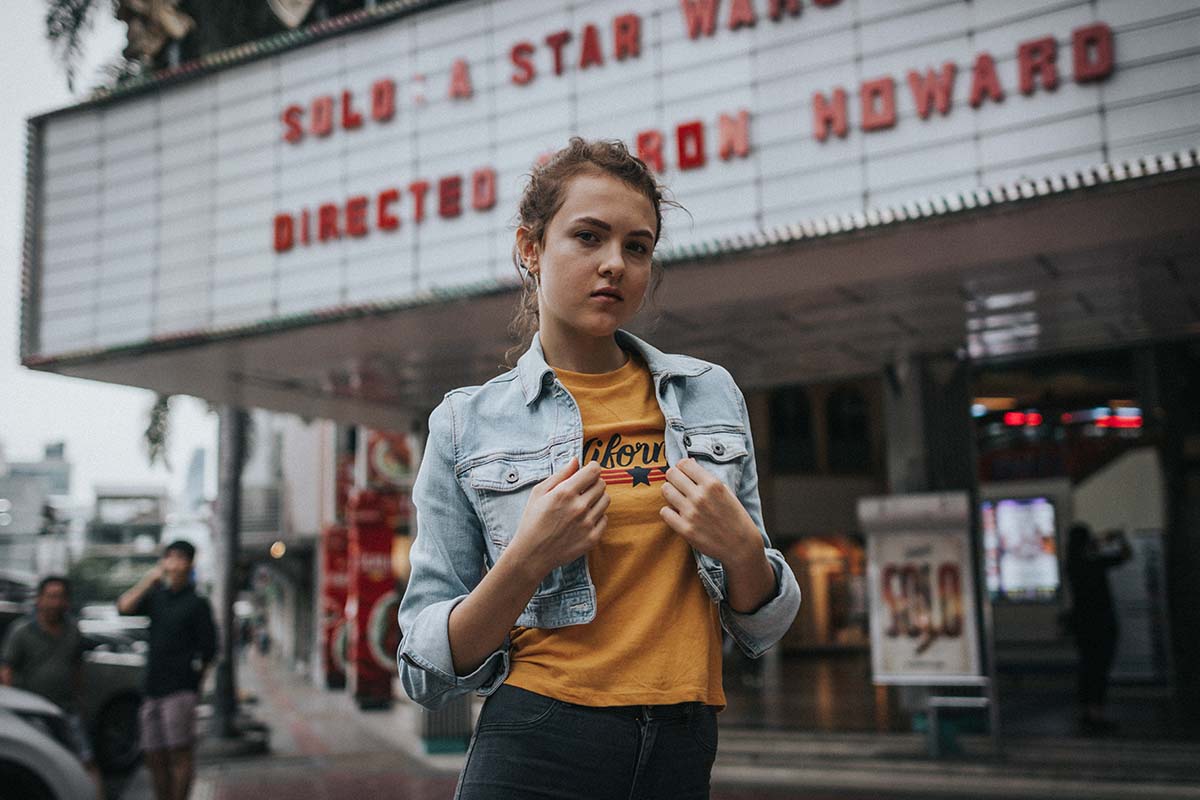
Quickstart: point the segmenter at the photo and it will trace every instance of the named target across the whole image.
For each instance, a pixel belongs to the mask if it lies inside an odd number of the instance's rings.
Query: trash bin
[[[471,734],[471,706],[472,698],[469,693],[452,699],[437,711],[422,710],[421,723],[421,736],[427,754],[466,752]]]

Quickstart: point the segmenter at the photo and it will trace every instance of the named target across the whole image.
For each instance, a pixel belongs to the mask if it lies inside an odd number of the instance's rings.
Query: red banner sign
[[[321,542],[321,566],[323,577],[322,587],[321,614],[322,656],[327,688],[340,689],[346,685],[345,636],[346,606],[349,580],[348,569],[348,540],[346,527],[339,525],[331,525],[323,532]]]
[[[349,506],[349,579],[347,610],[349,629],[349,682],[352,695],[361,708],[388,707],[392,701],[392,680],[395,673],[394,652],[385,659],[379,657],[385,647],[381,640],[373,644],[372,639],[386,640],[388,631],[397,625],[394,607],[395,581],[392,565],[392,549],[399,502],[397,496],[370,490],[356,490],[351,496]]]

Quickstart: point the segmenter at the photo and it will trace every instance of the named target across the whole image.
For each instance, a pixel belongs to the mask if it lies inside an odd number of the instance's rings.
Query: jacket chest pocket
[[[748,455],[744,429],[731,427],[725,428],[700,427],[684,429],[682,440],[683,448],[689,457],[694,458],[698,464],[718,477],[736,494]]]
[[[536,484],[550,476],[555,468],[548,454],[532,458],[501,458],[481,464],[468,471],[467,482],[476,495],[480,513],[492,558],[497,560],[513,539]],[[586,556],[575,561],[555,568],[542,579],[534,598],[553,595],[586,585]]]
[[[535,458],[499,458],[475,466],[467,473],[467,482],[477,497],[479,510],[486,534],[492,544],[500,551],[512,541],[535,484],[549,477],[553,470],[549,455]]]

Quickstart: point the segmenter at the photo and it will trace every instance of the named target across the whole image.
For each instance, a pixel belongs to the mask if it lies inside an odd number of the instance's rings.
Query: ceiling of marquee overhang
[[[714,251],[690,261],[673,261],[654,303],[631,327],[663,349],[685,352],[726,365],[746,389],[864,374],[911,353],[957,353],[988,361],[1200,334],[1200,176],[1192,171],[1169,178],[1123,184],[737,253]],[[157,351],[44,365],[67,374],[383,427],[400,425],[427,412],[448,388],[480,382],[501,372],[514,293],[495,290],[477,296],[448,299],[395,311]]]

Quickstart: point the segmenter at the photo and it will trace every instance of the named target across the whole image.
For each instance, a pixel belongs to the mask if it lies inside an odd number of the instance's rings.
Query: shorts
[[[94,763],[94,754],[86,728],[80,716],[75,713],[65,713],[64,718],[67,736],[72,750],[84,765]]]
[[[195,739],[197,692],[189,690],[182,690],[160,697],[148,697],[143,700],[139,713],[141,745],[144,751],[158,751],[193,747]]]

